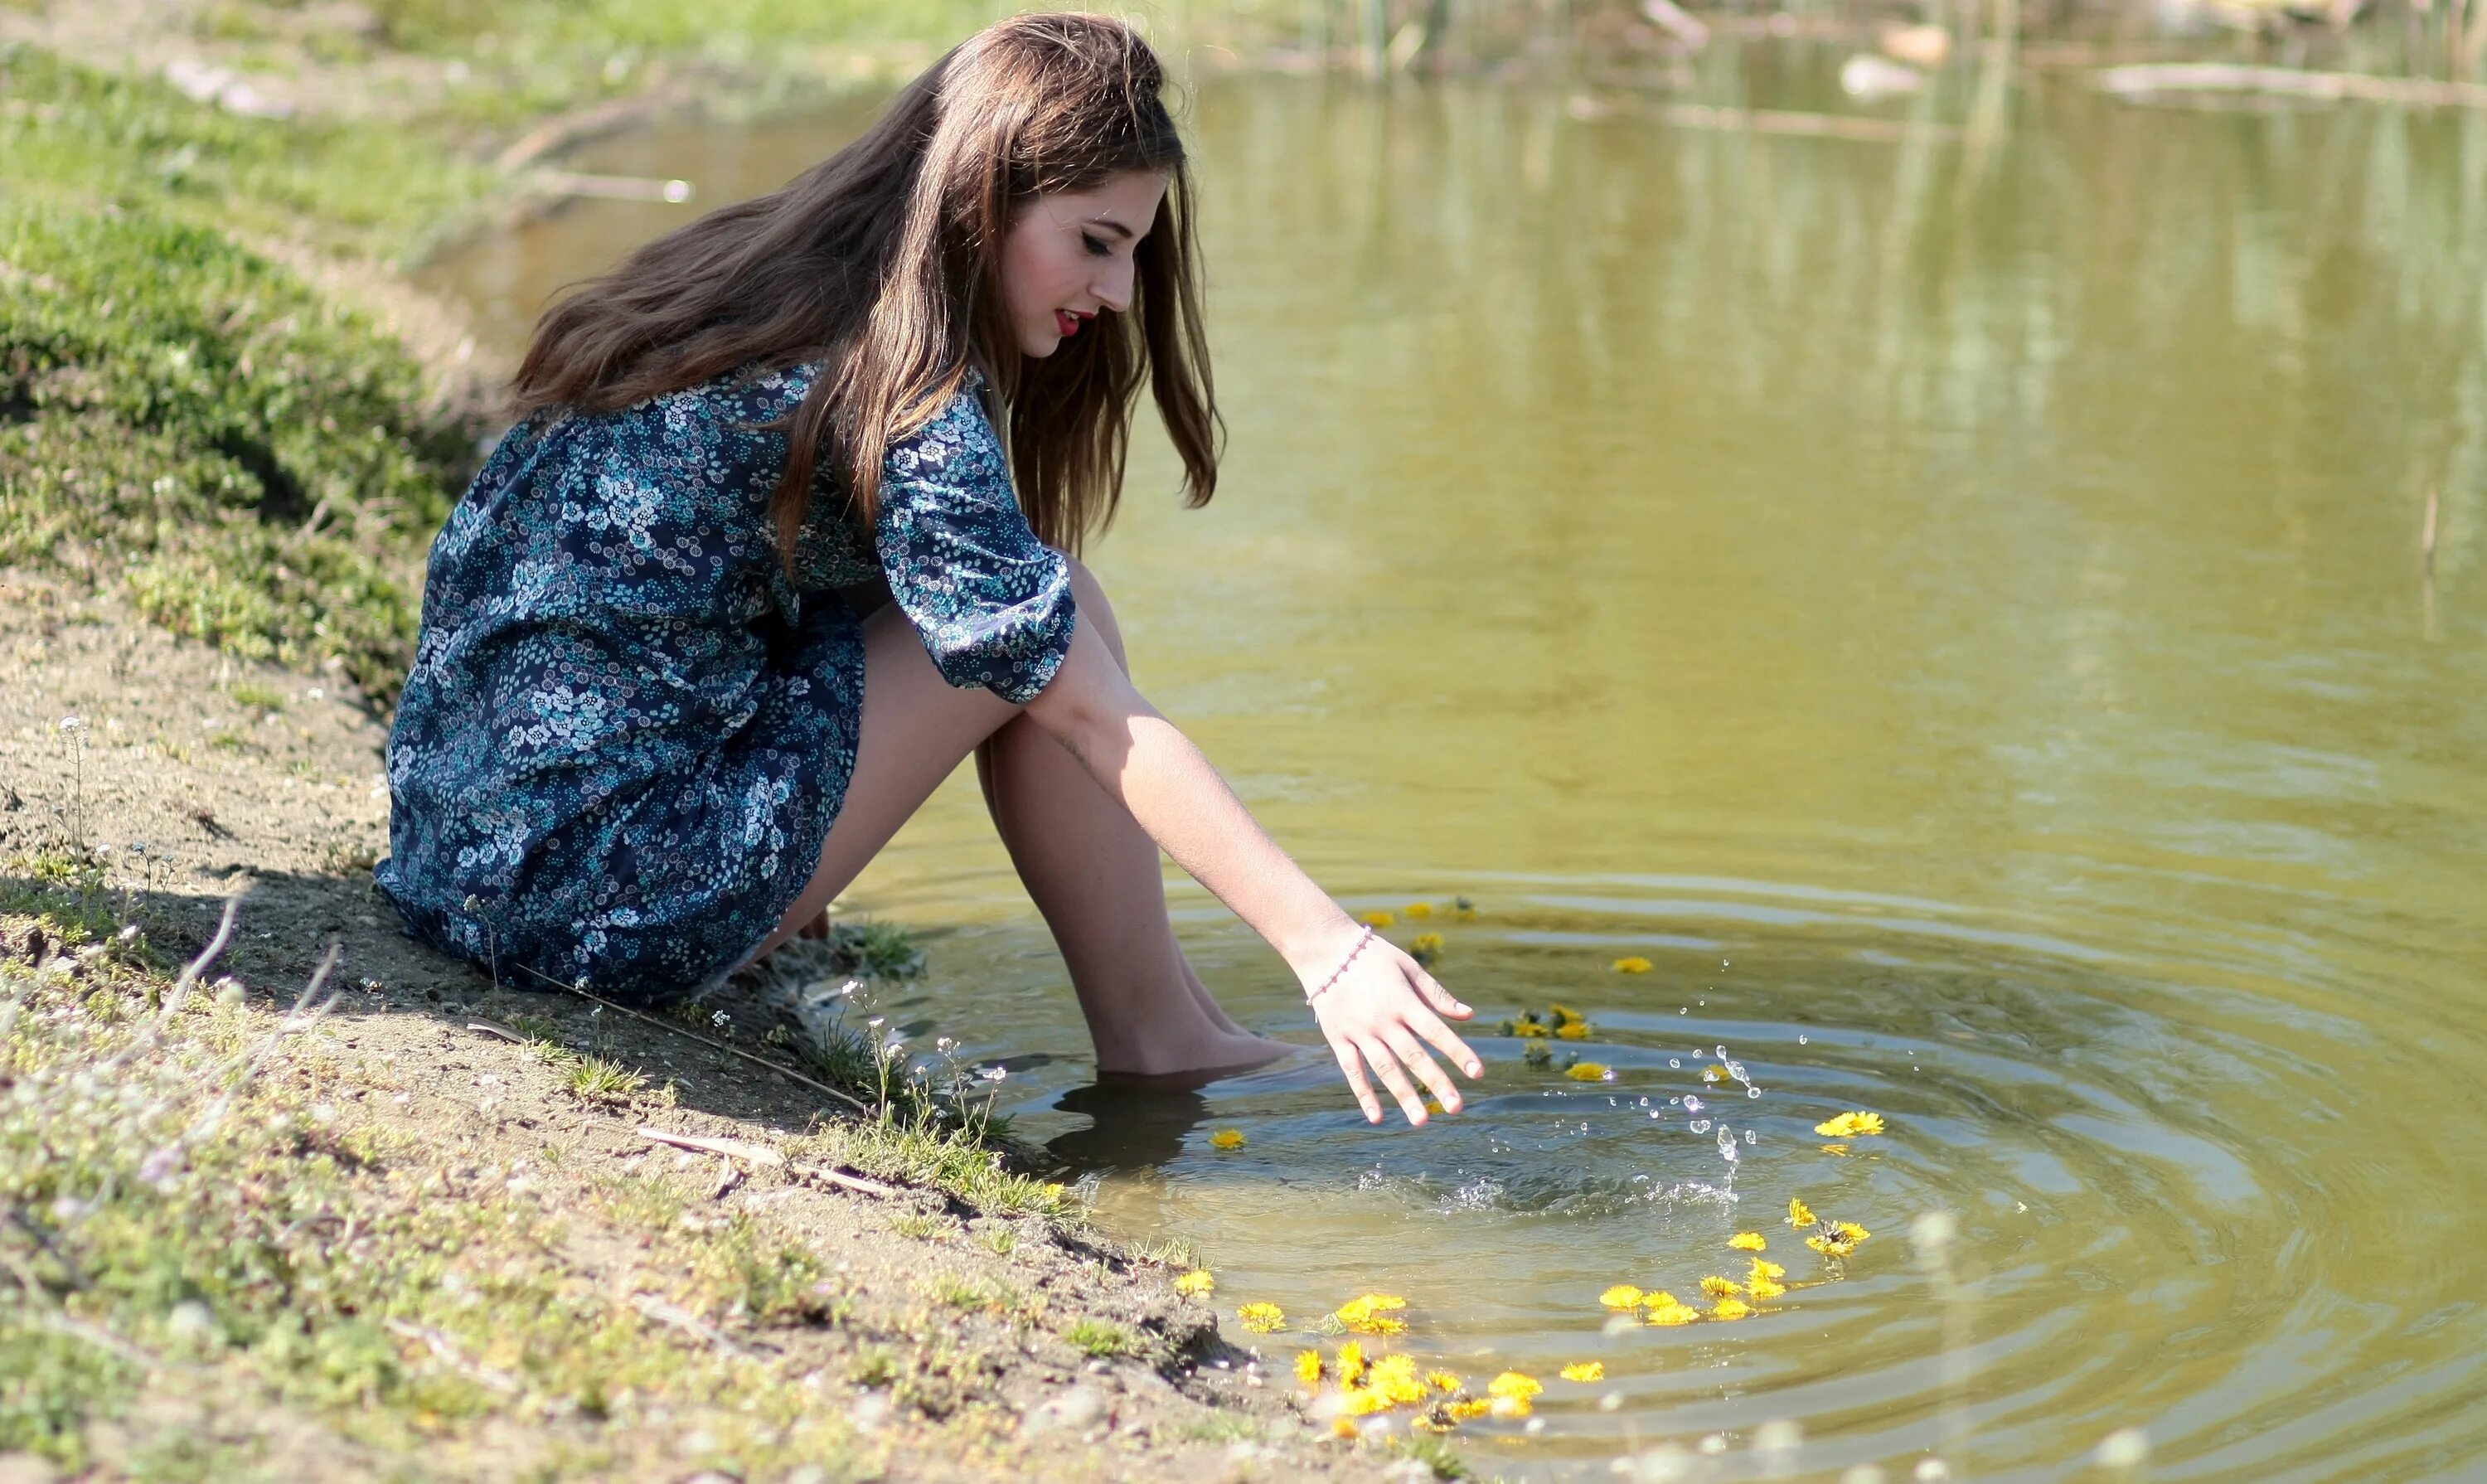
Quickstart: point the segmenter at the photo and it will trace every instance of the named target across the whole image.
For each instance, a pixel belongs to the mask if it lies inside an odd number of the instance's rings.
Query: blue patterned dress
[[[432,547],[419,646],[390,738],[391,852],[375,876],[415,934],[520,984],[558,982],[641,1002],[690,993],[738,964],[776,926],[807,882],[853,770],[866,675],[859,619],[837,589],[881,577],[946,680],[1024,704],[1047,685],[1066,656],[1076,622],[1066,558],[1037,542],[1018,504],[977,376],[928,426],[889,446],[874,529],[864,531],[833,489],[815,490],[791,580],[779,560],[768,505],[786,458],[786,434],[761,427],[793,411],[818,368],[729,378],[605,414],[537,414],[507,433]]]

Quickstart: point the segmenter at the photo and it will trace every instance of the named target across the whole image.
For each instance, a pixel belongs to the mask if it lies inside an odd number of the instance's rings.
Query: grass
[[[1075,1324],[1064,1337],[1076,1349],[1093,1358],[1109,1358],[1137,1353],[1142,1347],[1131,1331],[1118,1325],[1103,1320],[1087,1319]]]

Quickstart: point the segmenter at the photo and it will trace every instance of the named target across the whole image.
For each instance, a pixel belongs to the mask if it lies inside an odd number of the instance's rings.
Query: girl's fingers
[[[1420,1126],[1426,1121],[1427,1113],[1413,1084],[1384,1042],[1369,1041],[1357,1043],[1357,1049],[1368,1065],[1380,1078],[1398,1102],[1411,1126]]]
[[[1415,1038],[1403,1027],[1394,1027],[1384,1036],[1388,1046],[1399,1061],[1416,1076],[1432,1093],[1445,1113],[1457,1113],[1462,1106],[1456,1083],[1426,1053]]]
[[[1380,1123],[1383,1115],[1366,1075],[1359,1053],[1353,1043],[1340,1039],[1332,1042],[1334,1054],[1354,1095],[1369,1123]]]
[[[1411,1019],[1408,1023],[1411,1029],[1472,1078],[1482,1076],[1483,1063],[1456,1033],[1431,1015],[1417,1019]]]
[[[1412,966],[1412,960],[1411,976],[1416,985],[1421,996],[1436,1013],[1455,1019],[1467,1020],[1474,1014],[1472,1008],[1460,1001],[1420,966]]]

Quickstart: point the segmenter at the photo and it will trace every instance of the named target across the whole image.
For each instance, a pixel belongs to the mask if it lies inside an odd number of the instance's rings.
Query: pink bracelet
[[[1375,929],[1368,925],[1364,927],[1358,939],[1337,968],[1318,986],[1306,992],[1306,1004],[1312,1004],[1318,996],[1330,989],[1375,937]]]

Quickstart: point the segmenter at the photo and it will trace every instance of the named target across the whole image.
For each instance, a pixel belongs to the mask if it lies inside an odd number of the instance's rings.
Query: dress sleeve
[[[984,686],[1007,701],[1023,705],[1045,689],[1068,653],[1076,621],[1067,557],[1040,544],[1016,500],[1004,450],[970,380],[930,424],[890,444],[884,462],[876,528],[877,551],[893,600],[912,623],[940,674],[955,687]]]

